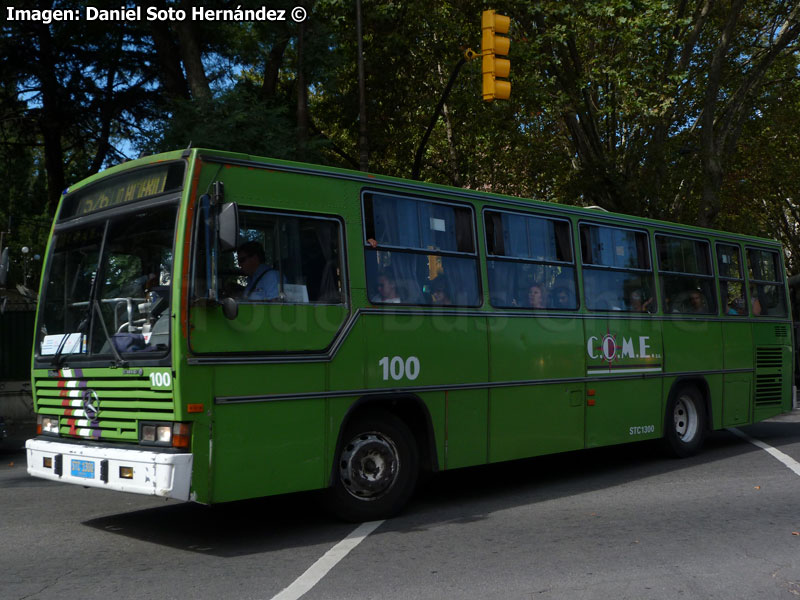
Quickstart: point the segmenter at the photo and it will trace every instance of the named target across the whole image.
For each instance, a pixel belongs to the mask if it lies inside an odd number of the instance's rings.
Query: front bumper
[[[36,438],[26,440],[27,468],[29,475],[46,479],[111,490],[172,498],[186,501],[190,499],[190,488],[192,468],[192,455],[143,450],[112,448],[66,443]],[[121,467],[132,467],[132,478],[121,477]],[[45,466],[45,459],[50,459],[51,468]]]

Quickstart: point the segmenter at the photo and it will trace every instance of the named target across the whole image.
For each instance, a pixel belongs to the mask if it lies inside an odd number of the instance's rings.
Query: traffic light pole
[[[460,58],[453,71],[440,100],[435,110],[429,125],[421,141],[416,153],[411,178],[415,180],[419,180],[422,159],[427,143],[444,105],[449,95],[455,80],[462,66],[472,57],[468,55]]]

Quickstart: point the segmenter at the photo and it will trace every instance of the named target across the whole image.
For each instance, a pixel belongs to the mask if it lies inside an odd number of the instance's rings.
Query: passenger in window
[[[398,294],[396,282],[393,276],[390,273],[386,272],[378,275],[377,286],[377,294],[373,298],[373,302],[384,303],[401,303],[401,299]]]
[[[737,295],[735,290],[732,289],[728,282],[720,282],[722,297],[726,298],[725,309],[725,314],[735,316],[744,314],[744,305],[743,298]]]
[[[762,307],[759,299],[757,287],[755,285],[751,285],[751,308],[754,316],[758,316],[762,314]]]
[[[564,287],[559,287],[554,290],[551,299],[552,308],[559,309],[570,309],[574,308],[574,302],[568,289]]]
[[[733,295],[729,295],[728,298],[726,314],[731,315],[739,315],[743,314],[743,309],[741,299]]]
[[[237,251],[237,262],[241,270],[248,278],[247,286],[241,291],[241,299],[246,300],[274,300],[278,298],[280,293],[279,285],[280,281],[280,276],[278,271],[265,264],[265,254],[262,245],[254,240],[241,245]]]
[[[689,294],[688,312],[693,313],[707,313],[708,309],[705,298],[701,290],[691,290]]]
[[[532,284],[528,291],[528,307],[533,308],[546,308],[545,292],[542,286],[538,284]]]
[[[431,300],[433,305],[446,306],[453,305],[447,291],[447,282],[442,275],[433,280],[431,287]]]
[[[653,312],[653,298],[651,297],[644,300],[644,292],[641,290],[633,290],[630,295],[629,306],[630,311],[635,312]]]

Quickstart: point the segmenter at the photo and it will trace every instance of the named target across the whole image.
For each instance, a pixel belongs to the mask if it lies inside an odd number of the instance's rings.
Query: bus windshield
[[[56,232],[53,237],[51,255],[43,284],[37,343],[37,358],[56,367],[68,354],[71,361],[109,356],[117,360],[123,357],[142,359],[149,353],[160,356],[169,350],[170,288],[173,276],[173,245],[177,211],[177,205],[144,208],[138,212],[110,213],[108,218]]]

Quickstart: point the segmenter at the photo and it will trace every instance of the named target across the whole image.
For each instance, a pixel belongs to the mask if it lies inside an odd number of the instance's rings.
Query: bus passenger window
[[[710,248],[707,241],[656,234],[656,244],[659,260],[660,282],[667,312],[685,314],[717,314],[714,277],[711,267]]]
[[[272,302],[290,304],[340,304],[344,302],[341,275],[341,238],[339,221],[326,217],[285,215],[243,208],[240,212],[240,244],[235,253],[223,255],[220,268],[221,276],[225,281],[224,292],[239,299],[243,302]]]
[[[590,310],[607,311],[621,311],[639,313],[654,313],[657,309],[653,277],[651,266],[648,236],[645,232],[592,224],[580,224],[581,248],[583,265],[584,291],[587,306]]]
[[[472,212],[470,207],[438,201],[403,197],[375,193],[364,195],[365,240],[364,244],[367,296],[373,304],[398,304],[440,306],[478,306],[481,301]]]
[[[577,309],[574,263],[569,221],[540,217],[540,216],[496,210],[486,210],[484,218],[486,236],[490,302],[494,307],[507,308],[570,310]]]
[[[747,248],[747,253],[750,284],[750,307],[753,316],[787,316],[786,295],[780,258],[778,252],[764,249]]]
[[[717,244],[717,261],[720,284],[720,303],[723,314],[731,316],[742,316],[748,314],[745,296],[745,289],[740,250],[738,246],[727,244]]]

